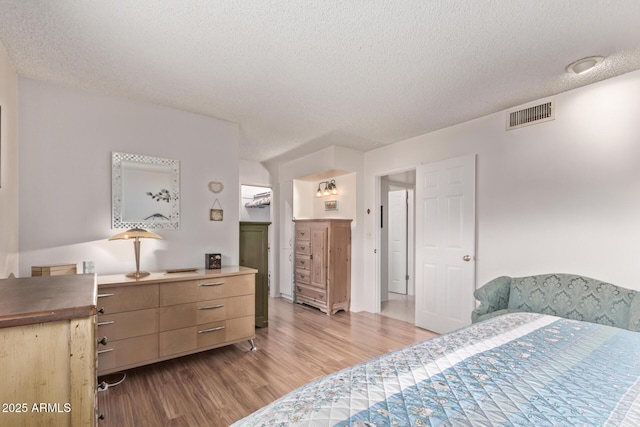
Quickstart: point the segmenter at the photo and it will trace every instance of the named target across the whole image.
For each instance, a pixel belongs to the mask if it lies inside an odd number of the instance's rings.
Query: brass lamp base
[[[138,271],[134,272],[128,273],[127,272],[126,277],[133,278],[141,278],[150,275],[150,273],[149,272],[141,271]]]
[[[133,238],[136,271],[126,274],[126,277],[138,279],[150,275],[150,272],[140,271],[140,238],[147,238],[162,239],[162,237],[152,232],[137,228],[132,229],[112,236],[109,240],[128,239]]]

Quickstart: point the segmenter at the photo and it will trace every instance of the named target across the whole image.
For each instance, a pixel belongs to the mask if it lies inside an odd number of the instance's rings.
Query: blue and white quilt
[[[516,313],[498,317],[398,350],[315,381],[292,392],[233,425],[238,426],[572,426],[640,426],[640,333],[596,324],[531,313]]]

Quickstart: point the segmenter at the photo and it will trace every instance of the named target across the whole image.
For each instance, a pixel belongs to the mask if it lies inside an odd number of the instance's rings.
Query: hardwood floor
[[[339,313],[330,317],[315,309],[278,298],[269,300],[269,327],[256,330],[256,352],[251,352],[247,342],[126,371],[127,377],[123,383],[98,394],[99,412],[105,416],[98,426],[227,426],[287,393],[317,378],[405,346],[431,337],[435,334],[399,320],[369,313]],[[99,378],[113,384],[121,375],[115,374]]]

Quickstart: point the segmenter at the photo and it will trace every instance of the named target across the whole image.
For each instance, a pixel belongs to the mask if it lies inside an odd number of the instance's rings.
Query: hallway
[[[405,295],[389,292],[388,295],[388,300],[382,303],[380,315],[389,317],[407,322],[413,324],[415,323],[415,295]]]

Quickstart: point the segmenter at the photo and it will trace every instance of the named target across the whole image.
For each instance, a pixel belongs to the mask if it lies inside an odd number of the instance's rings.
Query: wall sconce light
[[[116,234],[107,240],[133,239],[136,267],[136,271],[126,274],[127,277],[136,278],[136,279],[147,276],[151,273],[140,271],[140,238],[145,238],[162,239],[162,237],[155,233],[138,228],[134,228],[124,232]]]
[[[316,193],[316,197],[320,197],[332,195],[337,195],[338,193],[337,187],[335,181],[333,179],[329,181],[324,181],[319,183]],[[321,187],[324,185],[324,188]]]

